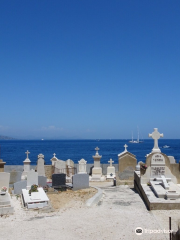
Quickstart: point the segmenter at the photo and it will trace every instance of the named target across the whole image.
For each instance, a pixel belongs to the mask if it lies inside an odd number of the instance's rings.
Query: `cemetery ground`
[[[151,230],[159,229],[164,230],[168,230],[169,215],[172,217],[172,229],[176,231],[177,229],[178,218],[180,214],[180,210],[164,210],[148,211],[144,203],[134,188],[127,185],[124,185],[113,187],[111,182],[92,182],[90,186],[99,186],[104,192],[103,197],[97,205],[90,207],[85,206],[85,201],[90,197],[96,193],[96,190],[87,189],[83,190],[62,192],[58,194],[53,194],[49,195],[52,206],[51,211],[37,210],[30,210],[22,208],[20,198],[12,197],[12,201],[15,211],[13,215],[7,215],[0,217],[0,224],[1,228],[0,235],[0,239],[7,240],[20,239],[27,240],[33,239],[40,240],[40,239],[47,240],[55,239],[66,240],[74,240],[78,239],[93,240],[91,239],[100,240],[112,239],[115,240],[123,239],[127,240],[132,239],[169,239],[169,234],[151,233],[153,234],[144,233],[140,236],[135,235],[135,229],[138,227]]]

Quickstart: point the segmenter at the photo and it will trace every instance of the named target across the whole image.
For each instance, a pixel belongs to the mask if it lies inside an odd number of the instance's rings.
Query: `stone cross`
[[[55,157],[56,155],[54,152],[53,156],[54,154],[54,158],[57,158]]]
[[[161,137],[163,137],[163,134],[161,134],[158,132],[158,128],[154,128],[154,132],[151,134],[149,134],[149,137],[152,137],[154,140],[154,149],[153,147],[152,152],[161,152],[161,151],[158,146],[158,139]]]
[[[27,152],[25,152],[27,155],[27,160],[28,158],[28,154],[30,154],[30,153],[27,149]]]
[[[95,149],[96,151],[96,155],[99,155],[98,150],[100,150],[97,146]]]
[[[124,151],[127,151],[128,144],[127,146],[126,144],[124,145],[125,149]]]
[[[112,167],[112,163],[114,163],[114,160],[113,162],[111,158],[110,161],[107,161],[110,163],[110,167]]]

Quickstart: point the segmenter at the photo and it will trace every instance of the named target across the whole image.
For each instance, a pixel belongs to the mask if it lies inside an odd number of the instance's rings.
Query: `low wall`
[[[13,170],[19,171],[23,172],[23,165],[5,165],[4,167],[4,171],[7,172],[11,172]],[[52,174],[51,171],[51,166],[53,165],[45,165],[45,170],[47,178],[48,177]],[[94,164],[86,164],[86,169],[88,174],[91,175],[92,173],[92,166],[93,168]],[[103,176],[104,175],[108,174],[107,173],[107,166],[108,168],[109,164],[101,164]],[[115,167],[115,172],[118,172],[118,164],[114,164],[113,166]],[[37,165],[30,165],[31,170],[32,169],[36,169],[37,167]],[[77,172],[79,172],[79,167],[78,165],[80,164],[74,164],[74,167],[77,168]]]

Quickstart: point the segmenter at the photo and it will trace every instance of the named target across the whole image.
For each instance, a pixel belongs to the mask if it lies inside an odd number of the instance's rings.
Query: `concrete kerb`
[[[94,205],[95,204],[97,204],[102,197],[103,196],[103,192],[100,188],[96,187],[93,187],[99,191],[91,198],[86,201],[86,206],[89,206],[90,207]]]

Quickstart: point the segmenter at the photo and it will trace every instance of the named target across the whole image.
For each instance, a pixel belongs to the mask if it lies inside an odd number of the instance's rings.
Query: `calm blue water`
[[[4,160],[7,165],[22,165],[26,157],[25,153],[28,149],[30,153],[29,157],[33,166],[37,163],[37,155],[41,153],[44,154],[46,164],[51,164],[50,160],[53,156],[53,153],[56,153],[56,158],[63,160],[72,159],[76,164],[82,157],[89,163],[93,163],[93,159],[92,157],[95,153],[95,148],[97,145],[100,149],[98,154],[102,155],[101,163],[108,163],[109,159],[112,158],[114,163],[118,163],[118,159],[117,155],[123,151],[124,151],[124,144],[128,144],[128,151],[135,155],[138,161],[142,161],[145,162],[145,155],[151,152],[154,142],[152,139],[144,140],[144,142],[139,144],[133,144],[128,142],[128,140],[69,140],[10,140],[0,140],[0,148],[1,146],[0,158]],[[170,156],[174,156],[178,163],[180,159],[180,140],[174,139],[159,139],[159,146],[162,152]],[[164,146],[169,144],[170,148],[166,149],[160,147]]]

